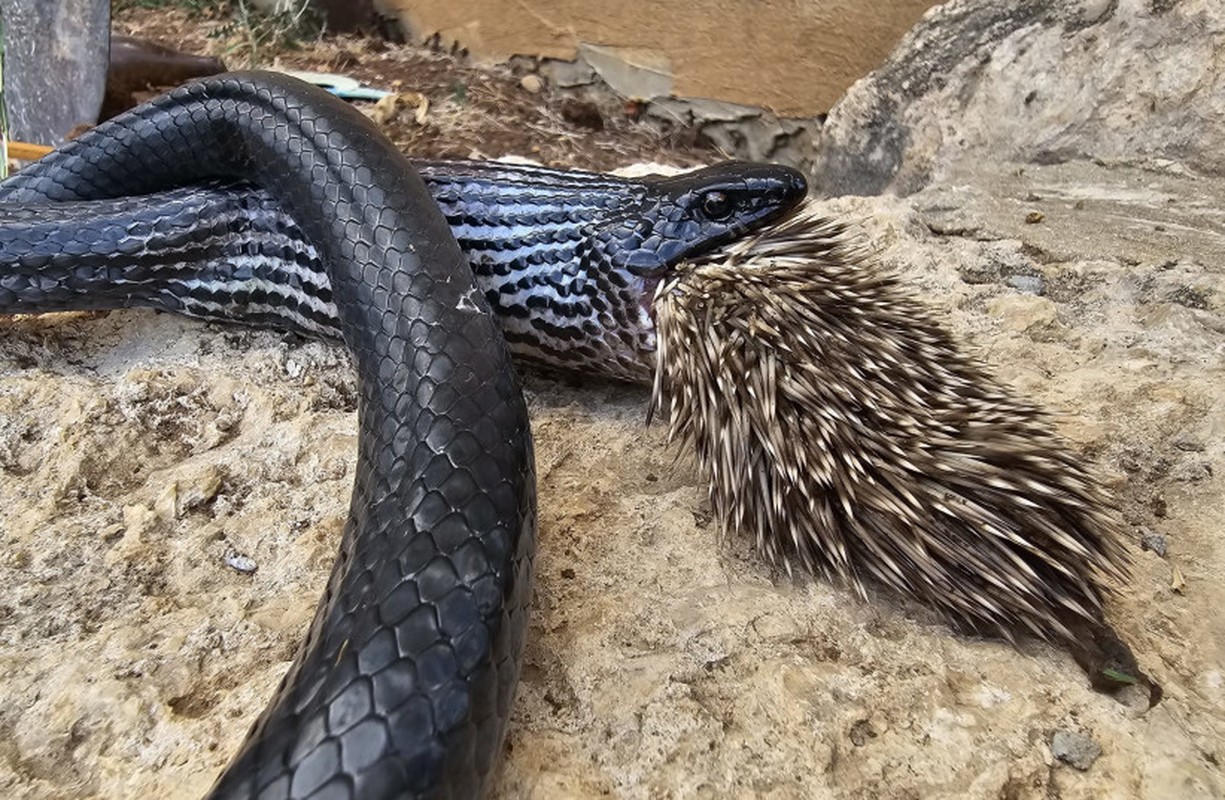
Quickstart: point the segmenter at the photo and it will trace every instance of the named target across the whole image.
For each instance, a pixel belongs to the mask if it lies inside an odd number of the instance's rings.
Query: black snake
[[[677,262],[776,218],[796,205],[806,192],[802,176],[785,168],[731,163],[673,178],[630,180],[532,167],[407,160],[359,113],[327,94],[283,75],[239,72],[194,83],[105,124],[0,184],[0,314],[143,306],[341,337],[354,357],[359,385],[359,451],[350,513],[337,559],[310,630],[276,696],[212,791],[212,797],[477,797],[486,785],[499,751],[520,665],[535,543],[535,484],[529,421],[508,350],[549,365],[587,367],[621,378],[644,378],[654,345],[648,306],[653,283]]]

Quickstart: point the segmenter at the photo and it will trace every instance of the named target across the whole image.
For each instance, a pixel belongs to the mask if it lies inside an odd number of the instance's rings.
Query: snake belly
[[[520,664],[535,540],[535,479],[527,411],[503,338],[444,217],[409,162],[358,112],[320,90],[281,75],[237,73],[192,84],[92,131],[38,163],[38,169],[9,185],[8,202],[94,200],[159,191],[200,179],[231,177],[255,182],[288,211],[319,250],[335,301],[341,334],[357,367],[359,395],[359,447],[350,512],[337,559],[307,637],[274,698],[210,794],[216,798],[479,796],[498,756]]]
[[[655,280],[678,262],[762,226],[796,207],[807,190],[802,174],[784,167],[729,162],[673,177],[653,176],[634,180],[536,167],[475,162],[410,162],[358,113],[328,94],[281,74],[237,73],[198,82],[108,122],[0,184],[0,314],[141,307],[341,338],[355,356],[359,389],[359,451],[351,509],[339,554],[308,635],[275,697],[210,795],[217,798],[478,797],[487,785],[502,741],[521,658],[535,538],[535,486],[527,413],[506,351],[550,367],[575,368],[635,381],[649,375],[654,351],[654,325],[647,306]]]

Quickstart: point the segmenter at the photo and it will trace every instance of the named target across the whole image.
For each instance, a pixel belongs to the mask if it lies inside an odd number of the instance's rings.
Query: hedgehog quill
[[[1103,598],[1128,574],[1119,516],[1109,495],[1054,430],[1047,416],[1000,385],[984,365],[967,356],[895,277],[874,269],[866,251],[849,240],[846,227],[811,206],[766,232],[688,266],[659,284],[653,303],[659,342],[651,411],[667,415],[671,438],[690,443],[709,483],[713,510],[725,531],[751,531],[761,552],[772,562],[848,583],[865,596],[865,580],[875,581],[934,608],[963,631],[1009,639],[1030,636],[1066,645],[1100,691],[1140,682],[1156,703],[1161,690],[1139,671],[1134,658],[1103,618]]]

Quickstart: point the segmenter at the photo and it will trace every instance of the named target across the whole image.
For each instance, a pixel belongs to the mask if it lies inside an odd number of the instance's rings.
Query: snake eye
[[[701,207],[703,214],[712,221],[721,221],[730,216],[735,206],[733,199],[727,193],[715,190],[705,193],[702,198]]]

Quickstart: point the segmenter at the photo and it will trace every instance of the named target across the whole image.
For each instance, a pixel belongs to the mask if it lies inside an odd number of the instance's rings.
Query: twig
[[[8,178],[8,161],[9,157],[8,136],[8,124],[6,106],[6,98],[4,92],[4,36],[5,32],[2,18],[0,18],[0,179]]]

